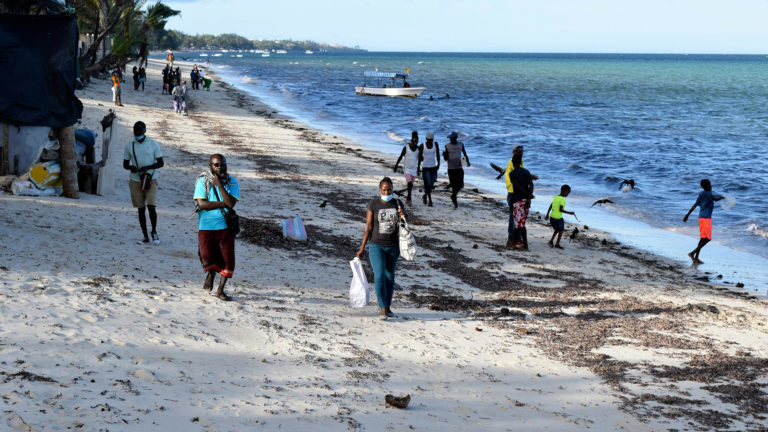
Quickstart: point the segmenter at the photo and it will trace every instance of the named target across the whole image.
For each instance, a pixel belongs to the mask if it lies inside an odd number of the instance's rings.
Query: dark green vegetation
[[[157,33],[162,32],[169,18],[179,15],[180,11],[171,8],[160,2],[146,6],[145,0],[73,0],[67,4],[72,7],[77,18],[80,33],[92,35],[85,51],[81,53],[79,60],[82,71],[87,73],[102,70],[113,65],[123,65],[131,61],[140,60],[140,64],[146,62],[151,46],[149,41],[155,38]],[[103,48],[102,43],[107,38],[111,38],[111,48]],[[99,50],[102,55],[99,59]]]
[[[248,50],[252,49],[298,51],[312,50],[318,52],[340,52],[365,51],[357,47],[352,48],[339,45],[330,45],[325,43],[310,41],[278,40],[251,40],[239,35],[231,34],[212,35],[208,34],[198,35],[189,35],[179,31],[163,30],[154,33],[154,39],[150,40],[152,49],[225,49]]]
[[[146,0],[69,0],[62,2],[51,0],[9,0],[0,4],[0,13],[43,15],[75,14],[81,39],[86,44],[78,59],[81,74],[87,75],[117,67],[123,67],[127,63],[139,60],[139,66],[144,65],[151,50],[180,49],[227,49],[248,50],[253,49],[299,51],[311,50],[321,52],[360,51],[358,47],[353,48],[310,41],[276,40],[250,40],[235,34],[209,35],[188,35],[182,32],[164,29],[169,18],[180,15],[181,11],[173,9],[159,1],[150,5]]]

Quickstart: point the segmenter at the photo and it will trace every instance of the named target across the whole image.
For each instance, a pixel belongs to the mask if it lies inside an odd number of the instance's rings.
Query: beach
[[[115,190],[102,196],[82,194],[80,200],[0,194],[3,282],[0,329],[2,426],[10,430],[240,431],[255,430],[684,430],[756,430],[768,428],[768,396],[762,388],[768,372],[768,313],[764,298],[716,282],[718,277],[626,245],[587,226],[567,224],[562,251],[546,247],[551,231],[540,214],[531,214],[528,230],[530,253],[505,248],[508,214],[503,198],[468,185],[459,195],[459,209],[452,209],[445,176],[438,179],[432,208],[421,205],[418,190],[409,212],[419,251],[414,262],[398,262],[393,320],[378,321],[375,298],[363,309],[349,308],[350,261],[361,244],[367,201],[378,196],[378,180],[391,175],[395,191],[406,187],[401,173],[394,174],[390,157],[339,136],[313,130],[216,78],[210,92],[192,90],[189,117],[173,114],[171,97],[160,94],[160,61],[150,60],[145,93],[125,87],[108,163]],[[237,241],[237,268],[226,289],[234,301],[222,302],[201,288],[204,277],[197,255],[197,221],[192,198],[195,180],[213,153],[223,153],[242,190],[237,208],[244,228]],[[147,135],[160,143],[166,164],[159,173],[158,211],[160,246],[143,246],[122,163],[123,146],[132,139],[132,124],[140,120],[147,124]],[[78,95],[85,107],[81,126],[101,132],[98,122],[113,107],[109,81],[96,79]],[[279,222],[299,214],[307,226],[308,242],[283,241]],[[384,404],[386,395],[411,395],[410,406],[402,410]],[[186,75],[192,64],[177,61]]]

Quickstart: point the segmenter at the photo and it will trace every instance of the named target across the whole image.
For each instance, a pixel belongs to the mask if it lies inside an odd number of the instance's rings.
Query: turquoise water
[[[209,57],[228,80],[301,121],[395,155],[412,130],[435,133],[440,144],[452,129],[461,132],[473,166],[466,172],[472,182],[492,191],[504,192],[503,183],[494,181],[488,162],[506,165],[513,143],[525,144],[525,166],[540,177],[534,209],[544,211],[561,184],[568,183],[574,188],[569,201],[584,223],[618,233],[637,222],[650,228],[641,238],[628,240],[651,250],[680,234],[681,250],[670,246],[659,252],[675,258],[693,248],[697,240],[696,211],[688,225],[681,220],[700,192],[699,180],[709,177],[715,191],[735,199],[737,203],[729,212],[717,207],[714,214],[715,242],[725,247],[720,258],[709,245],[717,261],[727,261],[729,250],[739,250],[756,259],[755,269],[768,262],[768,224],[765,217],[768,168],[765,143],[768,136],[768,58],[761,56],[504,54],[375,53],[336,55],[273,54],[268,58],[245,52],[242,57]],[[412,86],[424,86],[427,90],[416,100],[355,96],[353,87],[362,83],[362,72],[376,67],[381,71],[402,71],[409,66]],[[617,190],[622,179],[635,179],[636,189],[628,194]],[[743,279],[738,258],[731,269],[711,268],[713,272],[728,271],[736,279]],[[611,198],[615,205],[589,207],[597,198]]]

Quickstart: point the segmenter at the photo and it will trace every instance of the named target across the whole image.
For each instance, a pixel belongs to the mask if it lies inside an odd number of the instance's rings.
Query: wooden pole
[[[60,144],[61,166],[61,177],[63,185],[63,194],[65,197],[79,199],[79,189],[77,179],[77,166],[76,159],[74,125],[63,128],[54,130]]]

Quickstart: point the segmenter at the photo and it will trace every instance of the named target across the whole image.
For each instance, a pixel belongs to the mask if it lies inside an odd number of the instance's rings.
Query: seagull
[[[628,179],[630,180],[624,179],[626,180],[623,180],[618,189],[625,193],[629,192],[633,190],[635,186],[635,183],[633,179]]]
[[[601,199],[594,202],[591,207],[600,204],[600,205],[608,203],[610,204],[614,204],[614,202],[609,199],[605,198],[607,199]]]
[[[505,174],[506,170],[497,165],[493,163],[490,163],[491,168],[492,168],[498,172],[500,174],[495,178],[498,180],[500,178]]]
[[[318,206],[321,208],[325,208],[327,204],[327,202],[329,201],[325,200]]]

